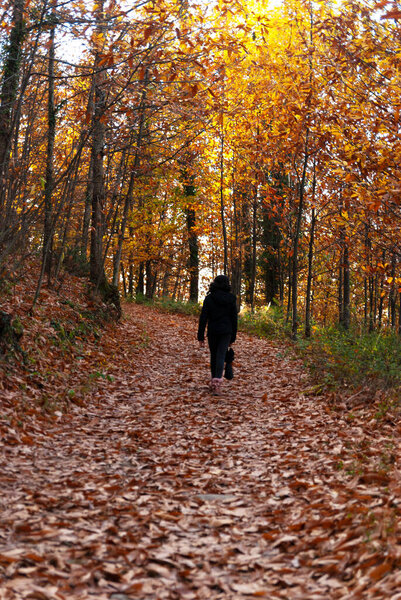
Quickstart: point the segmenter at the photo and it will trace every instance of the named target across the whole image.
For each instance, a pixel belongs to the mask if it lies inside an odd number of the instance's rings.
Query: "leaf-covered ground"
[[[128,305],[124,320],[102,338],[103,374],[95,395],[41,420],[30,418],[14,427],[4,427],[1,449],[0,599],[73,600],[239,599],[257,597],[303,600],[365,598],[401,599],[401,566],[399,425],[357,403],[351,411],[322,397],[306,397],[307,380],[301,366],[283,346],[240,334],[236,346],[235,379],[226,385],[222,397],[211,397],[207,390],[208,354],[195,343],[196,322],[193,318],[160,313],[141,306]]]

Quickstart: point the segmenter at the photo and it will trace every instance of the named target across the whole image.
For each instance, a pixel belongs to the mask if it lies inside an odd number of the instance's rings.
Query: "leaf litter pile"
[[[103,356],[109,376],[87,398],[86,403],[73,404],[40,420],[23,423],[13,437],[3,429],[1,464],[0,599],[70,600],[235,599],[258,597],[288,599],[401,598],[400,472],[398,463],[400,427],[389,418],[379,418],[363,405],[347,410],[324,397],[306,397],[307,379],[301,365],[279,344],[240,334],[236,345],[235,380],[226,383],[222,397],[213,397],[207,392],[208,354],[195,341],[197,322],[189,317],[161,313],[142,306],[127,305],[124,320],[105,334]]]

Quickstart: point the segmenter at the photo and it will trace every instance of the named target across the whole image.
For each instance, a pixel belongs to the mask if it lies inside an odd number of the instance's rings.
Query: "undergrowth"
[[[36,307],[32,311],[32,299],[36,289],[39,265],[33,260],[22,276],[2,280],[0,284],[0,313],[11,322],[11,335],[0,337],[0,395],[3,413],[28,415],[26,405],[33,411],[37,408],[47,412],[67,408],[71,401],[76,404],[83,402],[86,395],[94,390],[99,378],[91,375],[105,372],[103,334],[107,327],[112,328],[115,322],[115,311],[92,293],[86,279],[66,271],[61,272],[59,285],[50,287],[44,284]]]
[[[359,332],[355,330],[346,331],[338,327],[333,327],[324,329],[317,329],[313,337],[307,340],[302,339],[297,342],[297,347],[316,380],[320,380],[328,389],[334,389],[345,385],[355,387],[365,386],[371,388],[398,388],[401,384],[401,345],[399,336],[391,332]]]
[[[252,311],[246,308],[239,315],[239,330],[261,338],[276,339],[280,339],[290,336],[290,330],[288,324],[286,324],[280,306],[273,306],[259,308],[252,312]]]
[[[150,299],[141,294],[139,294],[133,297],[128,297],[126,301],[153,307],[163,312],[178,314],[193,315],[198,316],[200,313],[201,307],[199,303],[181,301],[163,297]]]

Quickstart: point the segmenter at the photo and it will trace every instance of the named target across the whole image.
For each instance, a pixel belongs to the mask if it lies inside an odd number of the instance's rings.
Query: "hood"
[[[233,294],[229,292],[221,290],[215,290],[210,293],[211,297],[216,303],[221,305],[230,304],[233,302]]]

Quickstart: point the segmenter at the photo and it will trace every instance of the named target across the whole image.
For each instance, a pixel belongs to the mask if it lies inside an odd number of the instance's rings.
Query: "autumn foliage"
[[[3,279],[19,279],[28,256],[41,254],[42,268],[33,305],[44,282],[57,282],[63,263],[74,261],[87,270],[93,285],[115,299],[116,292],[197,300],[199,283],[222,270],[230,275],[235,292],[251,307],[273,302],[281,305],[291,321],[294,338],[302,322],[309,336],[314,323],[364,323],[367,328],[398,327],[400,306],[399,205],[399,14],[391,2],[306,3],[289,0],[273,10],[263,1],[199,3],[173,0],[129,4],[102,0],[94,5],[77,1],[7,0],[2,8],[2,75],[0,93],[0,264]]]
[[[2,0],[0,7],[0,486],[0,600],[145,600],[236,600],[244,598],[295,599],[401,598],[399,412],[401,305],[400,207],[401,15],[397,2],[366,0],[343,2],[285,0],[275,8],[264,0],[96,0]],[[162,313],[144,304],[153,299],[196,303],[212,276],[225,272],[244,310],[234,366],[235,376],[219,399],[207,392],[208,356],[195,346],[196,322],[193,316]],[[260,333],[259,326],[290,333],[318,376],[312,381],[288,342],[260,339],[243,332]],[[120,297],[138,300],[121,308]]]

